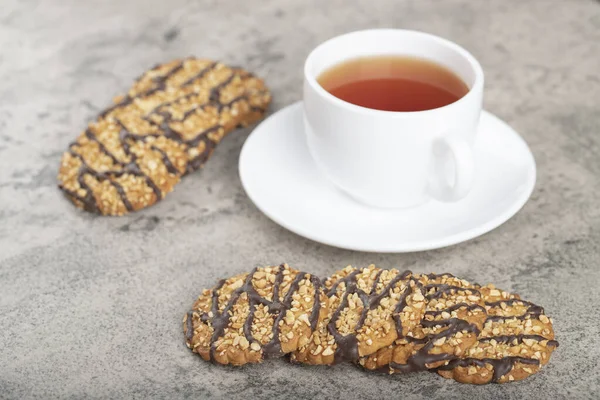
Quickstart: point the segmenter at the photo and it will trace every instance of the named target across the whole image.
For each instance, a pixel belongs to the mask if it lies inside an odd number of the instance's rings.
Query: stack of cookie
[[[159,65],[143,74],[129,90],[126,95],[115,98],[115,104],[102,112],[69,147],[62,157],[58,178],[60,188],[77,207],[105,215],[121,215],[150,206],[165,197],[184,175],[202,167],[224,136],[238,126],[244,126],[255,121],[263,116],[271,100],[270,94],[262,81],[246,71],[208,60],[190,58]]]
[[[323,283],[317,277],[283,265],[276,267],[265,267],[221,281],[215,288],[204,291],[184,318],[184,330],[187,346],[206,360],[222,364],[241,365],[260,361],[267,357],[288,355],[291,362],[318,365],[331,365],[342,362],[351,362],[370,370],[382,370],[391,374],[429,370],[464,383],[501,383],[523,379],[536,372],[549,361],[550,355],[557,346],[551,321],[542,308],[490,285],[481,286],[447,274],[416,274],[371,266],[359,270],[349,266],[327,278]]]

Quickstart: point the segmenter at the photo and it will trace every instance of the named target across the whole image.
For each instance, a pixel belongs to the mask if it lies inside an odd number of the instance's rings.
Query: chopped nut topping
[[[255,269],[251,274],[241,274],[223,281],[213,290],[205,290],[193,306],[192,321],[188,317],[184,323],[184,330],[188,330],[191,322],[194,329],[194,336],[186,335],[187,341],[203,358],[225,364],[229,363],[239,365],[249,362],[259,362],[266,351],[277,354],[288,353],[295,350],[305,342],[301,339],[310,336],[313,318],[319,318],[318,313],[313,313],[313,304],[315,297],[320,298],[321,288],[318,278],[291,269],[285,264],[280,266]],[[290,299],[297,294],[300,287],[304,287],[310,302],[305,302],[303,297],[297,309],[293,312]],[[246,331],[248,323],[251,327],[248,338]],[[215,295],[217,304],[212,303]]]
[[[253,342],[250,346],[250,348],[254,351],[260,351],[261,347],[260,346],[257,342]]]
[[[170,62],[148,71],[135,83],[126,96],[115,96],[116,103],[98,116],[76,140],[62,156],[58,177],[60,187],[76,206],[85,210],[106,215],[121,215],[147,207],[159,201],[176,186],[185,172],[197,169],[205,163],[215,147],[226,134],[240,124],[248,123],[261,117],[270,101],[270,94],[261,81],[245,71],[205,60],[187,59]],[[206,68],[210,68],[206,74],[198,76],[190,86],[184,83]]]

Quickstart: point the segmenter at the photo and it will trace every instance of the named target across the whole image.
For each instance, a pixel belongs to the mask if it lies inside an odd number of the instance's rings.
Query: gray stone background
[[[59,1],[3,0],[0,9],[0,398],[364,398],[473,398],[517,399],[528,398],[597,398],[600,387],[599,367],[600,349],[600,267],[600,2],[591,0],[398,0],[344,1],[307,0],[216,1],[155,0]],[[96,217],[76,210],[55,188],[59,156],[92,117],[144,70],[160,61],[193,54],[241,65],[265,77],[274,95],[273,112],[301,98],[301,66],[310,49],[325,39],[344,32],[373,27],[392,27],[424,30],[457,41],[480,59],[486,74],[485,108],[512,124],[529,143],[538,164],[538,182],[531,200],[514,218],[488,235],[450,248],[414,254],[368,254],[335,249],[293,235],[264,217],[245,196],[236,171],[240,149],[250,130],[229,135],[202,172],[187,177],[169,198],[150,209],[121,218]],[[478,387],[460,384],[427,373],[393,377],[365,372],[352,366],[297,367],[278,359],[242,368],[217,367],[202,361],[185,348],[180,324],[183,315],[201,289],[224,276],[283,261],[323,276],[346,264],[400,267],[415,261],[414,271],[447,271],[481,282],[493,282],[544,306],[554,320],[560,346],[544,371],[520,383]]]

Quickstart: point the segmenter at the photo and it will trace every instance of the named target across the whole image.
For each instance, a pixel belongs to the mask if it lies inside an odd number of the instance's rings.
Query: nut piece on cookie
[[[328,300],[328,312],[307,343],[292,354],[292,361],[310,364],[324,364],[329,365],[344,361],[356,362],[359,357],[371,354],[381,348],[390,345],[396,338],[406,336],[422,318],[424,310],[424,298],[420,288],[409,271],[403,273],[395,269],[387,270],[377,268],[373,265],[358,269],[349,266],[335,273],[325,281]]]
[[[411,372],[432,369],[460,356],[475,342],[487,316],[484,306],[484,302],[477,286],[465,280],[457,278],[450,274],[415,275],[415,278],[422,287],[425,295],[425,312],[423,318],[413,329],[409,334],[396,340],[393,344],[381,349],[370,356],[361,359],[359,364],[368,369],[381,369],[389,366],[389,373]]]
[[[212,290],[204,290],[182,321],[187,345],[194,352],[199,354],[203,359],[221,364],[241,365],[259,362],[268,357],[275,357],[292,352],[305,343],[315,329],[326,307],[326,298],[321,288],[320,280],[313,275],[292,269],[286,263],[276,267],[266,267],[256,268],[252,272],[238,275],[222,281]]]
[[[444,377],[454,379],[460,382],[476,384],[495,383],[502,383],[521,380],[535,373],[548,362],[551,354],[558,345],[554,338],[554,333],[551,319],[545,315],[543,308],[527,301],[522,300],[516,295],[512,295],[488,285],[480,290],[483,294],[488,317],[476,343],[472,345],[460,359],[453,360],[438,368],[438,373]]]
[[[140,77],[126,95],[118,97],[115,104],[104,111],[88,127],[63,155],[58,176],[59,186],[70,200],[80,208],[105,215],[120,215],[147,207],[159,201],[174,188],[184,174],[198,169],[205,163],[224,136],[238,126],[243,126],[255,121],[263,116],[271,99],[270,94],[262,81],[244,70],[208,60],[190,58],[171,62],[157,66]]]

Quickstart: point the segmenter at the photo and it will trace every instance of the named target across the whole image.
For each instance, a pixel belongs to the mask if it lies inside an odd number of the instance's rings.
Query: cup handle
[[[470,144],[465,139],[449,136],[444,136],[434,140],[432,147],[433,156],[431,173],[429,183],[429,192],[433,198],[443,202],[455,202],[465,197],[471,189],[473,184],[475,167],[473,150]]]

